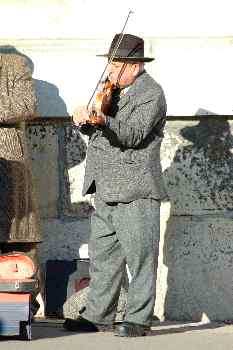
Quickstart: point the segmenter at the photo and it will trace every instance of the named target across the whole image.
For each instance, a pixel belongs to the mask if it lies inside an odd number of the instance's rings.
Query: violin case
[[[12,253],[0,255],[0,292],[12,292],[17,293],[26,292],[31,293],[35,291],[38,285],[38,281],[35,277],[36,275],[36,271],[35,266],[31,258],[24,254],[25,253],[16,252]]]
[[[0,336],[19,336],[24,339],[31,340],[31,321],[32,317],[31,306],[31,296],[36,290],[38,286],[38,281],[36,278],[36,269],[32,259],[23,253],[18,252],[0,255],[0,329]]]

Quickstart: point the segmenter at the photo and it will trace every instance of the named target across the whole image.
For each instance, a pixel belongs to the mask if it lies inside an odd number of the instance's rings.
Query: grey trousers
[[[126,309],[125,321],[132,322],[143,325],[150,325],[153,314],[155,300],[157,267],[159,244],[160,220],[160,202],[152,199],[141,199],[128,203],[106,203],[96,198],[96,210],[91,219],[92,230],[89,243],[90,271],[90,289],[87,300],[86,309],[82,316],[92,322],[103,324],[114,323],[119,294],[127,263],[132,279],[129,286]]]

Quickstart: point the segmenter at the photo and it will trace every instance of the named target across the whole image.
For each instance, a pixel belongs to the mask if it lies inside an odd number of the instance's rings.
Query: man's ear
[[[132,65],[133,72],[133,76],[136,77],[138,75],[140,68],[139,64],[135,63]]]

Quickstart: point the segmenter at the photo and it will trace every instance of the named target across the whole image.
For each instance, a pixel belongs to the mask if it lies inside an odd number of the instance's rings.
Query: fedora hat
[[[113,39],[108,53],[102,55],[98,55],[96,56],[110,58],[114,52],[113,60],[122,61],[145,62],[149,62],[154,60],[154,58],[144,57],[144,40],[141,38],[131,34],[116,34]],[[115,48],[116,52],[114,54]]]

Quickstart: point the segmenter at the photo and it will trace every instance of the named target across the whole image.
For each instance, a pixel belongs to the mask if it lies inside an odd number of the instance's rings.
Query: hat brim
[[[113,61],[124,61],[141,62],[150,62],[154,60],[154,58],[144,57],[134,57],[136,56],[131,57],[125,56],[127,57],[121,56],[115,56],[113,59]],[[95,55],[98,57],[102,57],[108,58],[112,57],[107,54],[103,54],[101,55]]]

